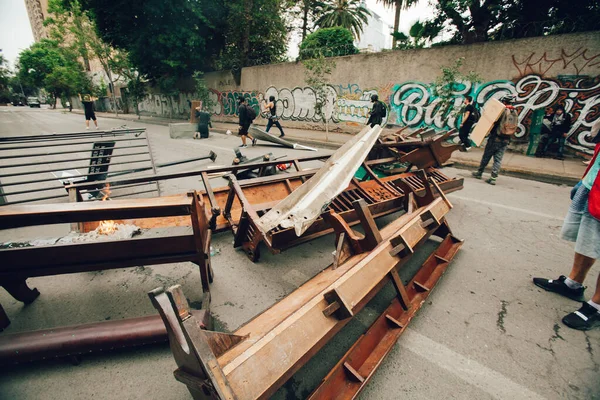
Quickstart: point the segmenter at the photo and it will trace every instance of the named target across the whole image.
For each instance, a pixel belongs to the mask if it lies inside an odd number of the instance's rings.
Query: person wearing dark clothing
[[[96,127],[96,129],[98,129],[98,125],[95,114],[94,110],[94,106],[89,95],[85,95],[83,100],[82,103],[84,107],[86,123],[86,129],[89,129],[89,123],[90,119],[93,120]]]
[[[462,120],[459,131],[459,138],[465,149],[468,150],[471,146],[469,136],[471,129],[476,121],[475,120],[475,107],[473,104],[473,98],[470,96],[466,96],[464,102],[465,107],[463,111]]]
[[[369,113],[370,115],[367,123],[372,129],[376,125],[382,126],[383,119],[386,115],[385,106],[383,103],[378,100],[378,95],[374,94],[371,97],[371,102],[373,103],[373,107]]]
[[[508,146],[511,140],[512,135],[516,132],[518,124],[518,115],[515,108],[512,105],[516,99],[513,95],[506,95],[499,100],[505,105],[505,110],[500,118],[495,124],[492,129],[481,160],[480,165],[477,171],[472,173],[473,177],[481,180],[484,170],[493,156],[494,160],[490,177],[486,182],[492,185],[496,185],[496,180],[499,174],[503,157]]]
[[[239,135],[242,139],[242,143],[239,147],[243,148],[247,147],[246,141],[249,137],[252,141],[253,146],[256,142],[255,139],[247,132],[253,120],[248,110],[248,106],[245,102],[245,98],[241,95],[238,99],[239,108],[238,106],[239,126]]]
[[[276,114],[276,104],[274,96],[270,96],[268,104],[265,99],[265,107],[268,114],[268,120],[266,128],[266,132],[270,132],[269,131],[274,124],[280,131],[280,138],[285,136],[284,132]]]
[[[202,110],[201,107],[196,107],[195,115],[198,121],[197,130],[194,135],[194,139],[207,138],[209,137],[209,127],[212,128],[212,125],[210,119],[210,114],[207,112]]]
[[[554,113],[548,119],[550,122],[550,133],[545,137],[543,137],[538,147],[537,156],[544,157],[551,143],[558,140],[558,149],[556,157],[554,158],[562,160],[564,159],[564,148],[566,139],[571,128],[571,118],[570,114],[565,112],[564,106],[559,105]]]

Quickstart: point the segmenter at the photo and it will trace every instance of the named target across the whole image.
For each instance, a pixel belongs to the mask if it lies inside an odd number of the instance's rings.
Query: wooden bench
[[[35,277],[151,265],[191,261],[199,266],[203,292],[209,292],[209,284],[212,280],[212,271],[210,265],[210,249],[211,231],[208,226],[209,220],[201,197],[195,192],[176,196],[144,199],[63,204],[7,206],[0,208],[0,229],[11,229],[30,226],[70,223],[79,223],[88,221],[140,219],[162,217],[176,217],[185,216],[190,219],[192,230],[191,234],[183,234],[146,238],[142,235],[134,238],[78,244],[67,244],[0,249],[0,283],[14,298],[27,304],[35,300],[39,295],[38,291],[27,286],[26,279]],[[0,330],[5,328],[11,323],[0,305]]]

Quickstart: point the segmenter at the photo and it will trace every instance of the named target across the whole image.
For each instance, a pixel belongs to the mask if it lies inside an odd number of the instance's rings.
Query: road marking
[[[476,387],[484,391],[496,399],[504,399],[508,400],[521,399],[529,399],[542,400],[546,398],[513,381],[500,373],[489,368],[478,362],[463,356],[457,353],[445,346],[409,328],[408,328],[403,335],[400,341],[401,346],[446,370],[463,380]]]
[[[520,212],[523,213],[538,216],[544,218],[546,218],[563,221],[563,217],[558,217],[548,214],[538,212],[516,207],[509,206],[497,203],[489,202],[487,201],[474,199],[460,196],[453,194],[449,194],[449,197],[465,201],[472,202],[492,207],[502,208],[507,210]]]

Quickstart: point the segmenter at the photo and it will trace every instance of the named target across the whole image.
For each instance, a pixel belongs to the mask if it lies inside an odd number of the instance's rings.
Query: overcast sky
[[[30,46],[34,41],[33,35],[30,24],[24,0],[0,0],[0,48],[5,58],[9,61],[11,68],[14,64],[14,62],[21,50]]]
[[[12,67],[20,51],[30,46],[34,41],[24,0],[0,0],[0,48],[4,56],[9,62]],[[424,20],[433,15],[433,7],[430,6],[428,0],[420,0],[417,5],[408,10],[402,10],[401,19],[400,31],[407,33],[411,25],[418,20]],[[376,0],[366,0],[367,6],[381,16],[389,25],[393,26],[394,20],[394,12],[393,8],[387,8],[382,5]],[[290,53],[294,55],[297,54],[297,50],[291,49]]]

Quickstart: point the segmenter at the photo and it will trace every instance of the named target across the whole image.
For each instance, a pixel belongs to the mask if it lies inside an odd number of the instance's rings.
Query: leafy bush
[[[307,36],[300,45],[299,59],[304,60],[313,58],[317,58],[321,56],[327,57],[344,56],[358,53],[358,49],[354,46],[352,33],[348,29],[340,27],[334,27],[332,28],[322,28]]]

